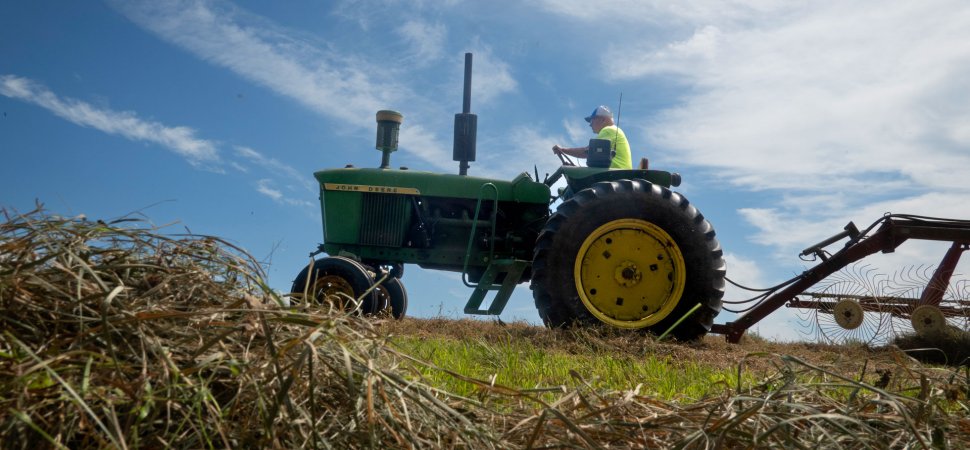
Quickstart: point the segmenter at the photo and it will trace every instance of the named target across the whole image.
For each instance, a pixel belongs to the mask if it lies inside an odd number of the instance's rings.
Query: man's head
[[[613,115],[609,108],[601,105],[595,108],[590,116],[589,116],[584,119],[588,122],[595,133],[599,133],[602,128],[613,124]]]

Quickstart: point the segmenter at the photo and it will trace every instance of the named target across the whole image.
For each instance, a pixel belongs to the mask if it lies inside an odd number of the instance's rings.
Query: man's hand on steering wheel
[[[575,164],[569,156],[564,153],[562,148],[557,144],[552,147],[553,152],[558,156],[564,166],[575,166]]]

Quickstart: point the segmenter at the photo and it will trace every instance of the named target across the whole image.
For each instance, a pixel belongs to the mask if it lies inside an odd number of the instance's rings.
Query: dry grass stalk
[[[488,433],[474,433],[476,425],[418,381],[377,364],[385,342],[367,321],[335,311],[289,310],[280,307],[280,298],[265,285],[262,270],[246,252],[214,236],[167,236],[142,221],[129,218],[108,222],[50,217],[38,209],[24,215],[4,211],[5,221],[0,227],[0,380],[6,393],[0,401],[0,434],[5,448],[59,447],[277,447],[348,448],[390,443],[402,447],[491,447],[497,445]]]
[[[144,447],[311,448],[621,448],[806,447],[895,448],[966,444],[970,439],[966,393],[970,380],[959,372],[927,369],[902,358],[890,390],[856,382],[850,377],[788,357],[752,355],[771,360],[778,370],[758,385],[725,388],[723,395],[687,405],[665,403],[640,394],[638,387],[626,392],[601,392],[579,377],[551,402],[549,389],[517,390],[470,378],[398,352],[375,322],[325,308],[283,309],[279,296],[266,286],[261,269],[246,252],[214,236],[165,235],[141,220],[97,221],[51,217],[39,209],[23,215],[4,211],[5,221],[0,227],[0,379],[4,394],[0,401],[0,441],[5,448],[140,448]],[[460,398],[427,385],[420,373],[421,366],[446,373],[479,387],[483,395],[476,399]]]

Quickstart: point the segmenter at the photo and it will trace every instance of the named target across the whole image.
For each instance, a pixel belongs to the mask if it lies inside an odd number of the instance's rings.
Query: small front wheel
[[[298,274],[291,288],[291,298],[307,304],[331,304],[342,310],[351,311],[357,310],[359,304],[359,311],[364,314],[375,314],[378,310],[378,301],[377,290],[372,288],[374,283],[373,279],[365,268],[354,260],[337,256],[323,258],[315,260]]]
[[[395,319],[401,319],[405,316],[408,304],[408,296],[403,284],[399,278],[390,277],[377,286],[378,294],[382,299],[381,303],[390,309],[391,316]]]

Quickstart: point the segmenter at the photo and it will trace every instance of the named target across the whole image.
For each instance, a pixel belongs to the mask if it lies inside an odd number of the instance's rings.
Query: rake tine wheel
[[[970,280],[960,280],[953,284],[953,288],[951,291],[953,294],[953,305],[956,310],[952,317],[951,323],[964,331],[970,331]]]
[[[890,324],[893,335],[896,336],[942,330],[948,327],[952,327],[967,331],[970,324],[970,287],[967,280],[961,280],[936,287],[932,280],[933,268],[929,266],[916,266],[897,271],[887,284],[883,308],[891,315]],[[943,294],[938,302],[926,302],[926,293],[930,288]]]
[[[888,316],[882,313],[880,301],[880,293],[884,279],[876,270],[868,266],[854,265],[835,273],[819,284],[819,290],[803,294],[803,305],[811,310],[808,315],[816,336],[834,344],[857,343],[869,344],[884,342],[889,336]]]

